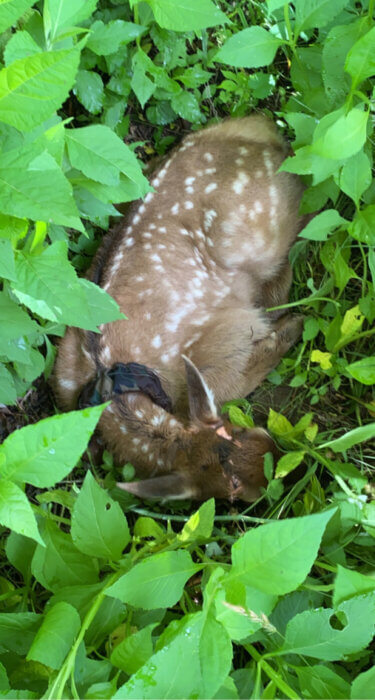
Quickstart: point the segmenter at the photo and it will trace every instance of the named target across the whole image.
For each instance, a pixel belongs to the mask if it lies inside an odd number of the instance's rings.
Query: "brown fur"
[[[173,416],[154,404],[146,395],[134,393],[117,396],[100,420],[100,431],[119,463],[131,460],[140,476],[154,478],[123,486],[139,495],[168,498],[221,496],[254,500],[263,482],[263,456],[268,450],[277,455],[272,441],[264,431],[248,431],[237,440],[229,424],[221,437],[222,422],[215,407],[234,397],[245,396],[258,385],[300,335],[300,317],[265,313],[265,308],[286,303],[292,276],[286,255],[303,223],[297,212],[303,187],[296,176],[286,173],[276,174],[285,156],[285,146],[271,122],[259,115],[239,120],[231,120],[187,137],[153,175],[154,194],[133,205],[114,232],[105,238],[91,268],[90,277],[112,295],[129,318],[104,325],[101,336],[70,327],[59,347],[53,383],[59,403],[65,410],[74,408],[83,386],[102,368],[118,362],[141,362],[156,371],[173,404]]]

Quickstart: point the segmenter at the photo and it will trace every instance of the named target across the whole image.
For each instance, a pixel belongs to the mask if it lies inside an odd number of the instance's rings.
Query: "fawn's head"
[[[117,484],[122,488],[142,498],[169,500],[189,498],[196,500],[204,500],[212,497],[229,499],[231,501],[238,499],[251,502],[259,497],[260,487],[265,485],[264,466],[264,455],[270,451],[274,457],[278,457],[278,450],[268,433],[263,428],[244,429],[233,426],[218,415],[213,394],[207,385],[202,374],[188,358],[184,357],[190,413],[190,423],[187,429],[178,423],[175,434],[171,439],[171,450],[173,461],[170,471],[166,474],[135,482]]]

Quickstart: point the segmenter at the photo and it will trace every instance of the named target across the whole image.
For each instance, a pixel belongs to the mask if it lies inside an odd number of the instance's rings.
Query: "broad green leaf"
[[[338,565],[337,574],[334,585],[333,604],[336,607],[345,600],[349,599],[359,594],[365,594],[375,590],[375,579],[370,576],[362,574],[356,571],[348,569]]]
[[[31,255],[19,252],[16,262],[17,281],[13,285],[13,290],[18,299],[35,313],[49,320],[77,326],[95,331],[100,323],[125,317],[119,312],[116,302],[102,289],[87,280],[79,280],[74,268],[67,258],[67,244],[63,241],[57,241],[47,247],[40,255]]]
[[[126,518],[117,502],[113,501],[103,489],[97,483],[89,471],[86,476],[79,495],[75,503],[72,514],[71,536],[75,545],[80,551],[86,554],[98,557],[102,557],[112,560],[118,560],[121,556],[123,550],[130,541],[129,531]]]
[[[16,389],[12,375],[4,365],[0,362],[0,402],[6,405],[10,405],[15,403],[17,398],[17,393]]]
[[[283,478],[301,464],[304,458],[305,452],[303,451],[293,451],[295,452],[290,452],[284,455],[278,460],[276,469],[275,474],[275,478]]]
[[[347,55],[352,46],[366,29],[362,16],[358,21],[353,21],[346,25],[333,26],[325,39],[322,52],[322,75],[326,93],[332,105],[343,104],[350,89],[351,83],[351,78],[345,70],[345,63]]]
[[[229,38],[215,56],[214,60],[229,64],[236,67],[254,68],[269,65],[273,60],[278,48],[283,42],[262,27],[254,26],[240,31]]]
[[[0,447],[0,456],[5,460],[0,469],[2,477],[22,482],[27,482],[41,488],[51,486],[66,477],[69,472],[73,469],[86,446],[103,410],[104,404],[90,408],[54,416],[44,419],[33,425],[29,425],[15,431],[9,435]]]
[[[0,292],[0,310],[1,340],[12,340],[21,336],[33,333],[38,329],[37,323],[29,317],[27,313],[20,308],[17,304],[9,299],[5,292]]]
[[[36,543],[27,537],[18,534],[14,532],[11,532],[6,541],[5,549],[8,560],[22,575],[25,580],[31,575],[30,568],[31,561],[36,547]]]
[[[325,27],[348,3],[348,0],[295,0],[296,16],[296,35],[300,34],[302,30]]]
[[[224,576],[222,587],[217,590],[215,597],[215,615],[217,620],[223,624],[231,639],[236,642],[240,642],[264,627],[268,624],[270,626],[267,616],[271,613],[277,602],[277,596],[268,594],[249,586],[245,586],[239,582],[229,583],[226,586],[226,580]]]
[[[4,51],[4,61],[6,66],[8,66],[13,62],[19,59],[22,59],[35,54],[43,52],[42,50],[27,31],[17,31],[8,42]]]
[[[335,452],[343,452],[350,448],[356,444],[372,440],[375,436],[375,422],[362,426],[351,430],[342,436],[336,439],[320,445],[320,448],[324,448],[328,447]]]
[[[132,70],[131,87],[140,103],[143,108],[145,104],[156,90],[156,83],[151,80],[146,74],[148,70],[147,60],[148,58],[143,51],[139,47],[138,51],[134,55],[132,61]]]
[[[293,431],[293,426],[286,417],[281,414],[276,412],[272,409],[269,409],[269,414],[268,418],[267,427],[271,432],[280,437],[287,437],[289,433]]]
[[[148,610],[173,606],[181,597],[185,583],[195,573],[202,567],[194,564],[189,553],[183,550],[157,553],[156,554],[138,563],[115,583],[106,590],[106,594],[118,598],[122,601],[131,605]]]
[[[313,363],[314,362],[318,363],[323,370],[328,370],[332,368],[332,363],[331,361],[332,353],[328,352],[324,352],[316,349],[311,352],[310,359]]]
[[[359,674],[354,680],[352,684],[351,694],[350,696],[352,700],[372,700],[375,696],[375,666],[366,671]]]
[[[27,612],[17,613],[10,613],[2,612],[0,616],[0,649],[2,654],[5,651],[10,651],[15,654],[22,655],[26,654],[42,621],[42,615]]]
[[[30,504],[24,492],[16,484],[4,479],[0,479],[0,524],[7,527],[15,532],[26,536],[44,545],[37,528],[37,523]]]
[[[177,537],[182,543],[195,542],[201,542],[210,538],[214,524],[215,508],[215,502],[213,498],[204,503],[189,519],[184,526],[181,532]]]
[[[14,255],[12,246],[11,242],[4,238],[0,238],[0,276],[8,280],[16,280],[16,270],[14,266]]]
[[[250,415],[246,415],[238,406],[232,405],[228,407],[228,413],[230,422],[234,425],[246,428],[250,428],[254,427],[254,422]]]
[[[77,129],[67,130],[66,135],[69,157],[73,166],[80,170],[88,177],[104,184],[115,185],[119,182],[119,176],[121,172],[142,187],[144,195],[149,189],[148,182],[142,173],[140,165],[135,155],[111,129],[104,125],[96,124]]]
[[[287,625],[284,644],[278,653],[285,654],[300,654],[328,661],[341,660],[348,654],[360,651],[367,646],[374,636],[375,614],[375,592],[365,595],[357,596],[340,604],[336,612],[343,613],[347,621],[343,629],[335,629],[331,624],[331,618],[335,611],[331,609],[320,608],[306,611],[295,616]]]
[[[348,371],[352,377],[363,384],[367,385],[371,385],[375,384],[375,356],[371,356],[373,357],[368,357],[353,363],[346,366],[346,371]]]
[[[104,101],[104,85],[101,77],[96,71],[79,70],[76,77],[74,92],[81,103],[87,110],[93,114],[97,114],[102,110]],[[65,133],[69,134],[69,130]]]
[[[63,30],[74,26],[91,16],[96,7],[98,0],[75,0],[71,1],[61,0],[45,0],[44,7],[43,16],[46,34],[53,43],[56,38]]]
[[[169,627],[166,631],[170,637],[164,647],[160,648],[131,678],[127,683],[119,688],[113,699],[138,698],[212,698],[225,680],[229,672],[232,658],[232,647],[227,633],[222,625],[201,612],[183,617],[174,632]]]
[[[54,159],[47,151],[41,153],[37,145],[33,144],[10,150],[2,154],[0,165],[0,180],[2,186],[0,192],[0,206],[3,213],[13,216],[29,218],[35,221],[46,221],[53,223],[70,226],[79,230],[83,230],[79,215],[73,196],[71,185]]]
[[[319,698],[323,700],[335,700],[348,699],[350,692],[350,684],[330,668],[322,665],[316,665],[314,666],[301,666],[295,668],[299,681],[301,693],[301,697],[308,698]]]
[[[81,625],[79,614],[73,606],[66,602],[59,602],[51,607],[47,612],[43,621],[27,654],[27,660],[33,660],[41,663],[54,669],[60,669],[73,643]]]
[[[340,327],[340,336],[333,348],[334,352],[351,340],[361,328],[365,319],[364,315],[360,312],[359,304],[346,311]]]
[[[359,151],[358,153],[347,160],[342,169],[340,177],[340,187],[359,207],[359,201],[363,193],[367,190],[370,185],[372,180],[371,171],[371,167],[368,156],[363,151]]]
[[[191,92],[186,91],[182,91],[178,94],[173,96],[171,101],[171,105],[175,112],[184,119],[196,123],[201,122],[201,114],[198,101],[195,95]]]
[[[334,229],[339,227],[341,223],[346,221],[340,216],[336,210],[332,209],[328,209],[320,213],[311,220],[299,234],[300,237],[309,239],[310,240],[322,241],[327,240],[328,236]]]
[[[228,19],[224,13],[210,0],[147,0],[153,11],[157,23],[165,29],[176,31],[195,31],[204,28],[227,23]]]
[[[4,32],[7,28],[12,26],[35,2],[35,0],[2,0],[0,4],[0,33]]]
[[[357,41],[348,53],[345,65],[346,71],[352,76],[354,88],[367,78],[375,74],[375,27],[372,27],[368,32]]]
[[[232,568],[226,582],[232,581],[238,581],[270,594],[284,594],[295,589],[303,582],[311,568],[316,557],[324,530],[334,511],[330,510],[321,513],[303,517],[272,522],[249,531],[238,540],[232,547]]]
[[[115,19],[105,23],[100,20],[95,21],[90,28],[90,32],[86,47],[98,55],[106,55],[115,53],[123,45],[132,41],[145,32],[145,27],[119,19]]]
[[[80,57],[79,47],[66,50],[45,52],[17,60],[9,66],[0,71],[0,121],[11,125],[22,131],[29,131],[35,126],[39,125],[59,108],[67,96],[74,83]]]
[[[115,647],[111,655],[110,660],[113,665],[122,670],[129,675],[135,674],[137,670],[146,663],[153,653],[152,632],[158,623],[153,623],[128,636]]]
[[[311,147],[312,152],[327,159],[335,159],[337,160],[351,157],[360,151],[366,140],[366,130],[369,113],[358,108],[353,108],[348,114],[340,116],[325,132],[321,137],[314,141]]]
[[[96,560],[81,553],[73,544],[70,536],[60,530],[52,520],[47,520],[42,532],[45,548],[38,544],[33,557],[31,566],[32,574],[43,587],[54,592],[67,586],[73,586],[96,583],[98,579],[98,569]]]
[[[353,220],[348,227],[348,231],[353,238],[370,246],[375,246],[375,204],[372,204],[357,212]]]

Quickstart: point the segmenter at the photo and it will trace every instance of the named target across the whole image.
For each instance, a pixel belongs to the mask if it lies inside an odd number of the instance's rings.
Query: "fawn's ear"
[[[184,355],[181,355],[184,361],[185,367],[188,395],[190,414],[191,420],[197,420],[209,426],[214,428],[221,424],[221,420],[218,414],[213,393],[207,384],[204,378],[198,369],[191,360]]]
[[[181,473],[174,473],[166,475],[135,482],[125,482],[117,483],[118,487],[133,494],[142,499],[175,500],[189,499],[197,497],[195,489],[189,485],[187,481]]]

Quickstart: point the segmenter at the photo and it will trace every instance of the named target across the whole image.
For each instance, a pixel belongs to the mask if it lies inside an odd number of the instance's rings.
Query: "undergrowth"
[[[233,423],[245,426],[265,422],[284,453],[276,465],[264,459],[268,485],[255,505],[234,507],[209,501],[196,510],[192,503],[144,505],[115,487],[119,469],[105,452],[102,465],[87,470],[89,457],[81,459],[104,406],[53,416],[10,433],[0,448],[1,575],[0,580],[0,697],[45,698],[371,698],[375,696],[374,646],[375,605],[374,402],[375,364],[375,189],[373,180],[375,39],[374,0],[270,0],[266,2],[185,0],[3,0],[0,4],[0,320],[0,398],[5,416],[27,407],[37,377],[50,375],[55,355],[54,340],[68,324],[91,330],[120,316],[116,303],[104,292],[77,274],[86,269],[108,225],[121,214],[114,205],[144,196],[150,188],[140,162],[167,151],[184,134],[226,116],[243,116],[256,109],[272,117],[291,144],[291,152],[281,169],[300,174],[306,185],[301,211],[314,215],[290,251],[295,276],[288,308],[305,314],[303,338],[249,400],[235,400],[224,407]],[[121,465],[124,479],[132,477],[131,465]]]

